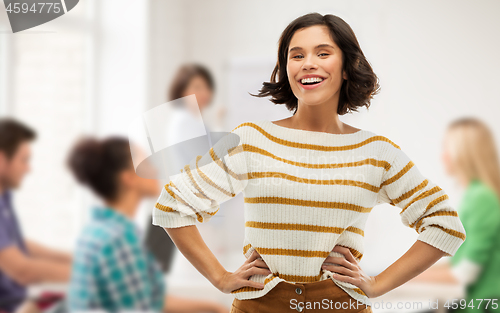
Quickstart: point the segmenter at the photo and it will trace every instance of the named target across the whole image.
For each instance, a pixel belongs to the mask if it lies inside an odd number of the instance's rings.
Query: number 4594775
[[[458,303],[454,301],[458,299],[454,299],[450,302],[449,299],[443,306],[449,309],[456,309],[460,306],[461,309],[464,309],[466,306],[471,308],[472,309],[479,309],[482,307],[486,309],[488,309],[491,305],[491,309],[495,309],[495,311],[498,307],[498,302],[497,304],[498,299],[471,299],[468,305],[465,299],[459,299],[459,303]],[[476,300],[476,305],[474,305],[474,300]]]
[[[9,3],[7,7],[6,6],[6,11],[10,13],[26,13],[30,12],[35,13],[44,13],[42,12],[51,13],[57,13],[61,12],[61,8],[59,3],[33,3],[30,8],[29,3]]]

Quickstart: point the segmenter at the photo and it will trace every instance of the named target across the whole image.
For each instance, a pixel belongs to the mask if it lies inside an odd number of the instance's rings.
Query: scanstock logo
[[[14,33],[29,29],[50,21],[63,15],[71,10],[78,4],[79,0],[41,0],[45,2],[33,0],[4,0],[5,7],[7,12],[13,34]]]

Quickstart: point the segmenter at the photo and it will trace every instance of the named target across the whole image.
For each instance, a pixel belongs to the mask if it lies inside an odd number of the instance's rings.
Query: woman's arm
[[[196,221],[206,224],[218,211],[221,203],[230,199],[243,190],[247,184],[248,178],[247,162],[242,142],[243,128],[238,126],[229,134],[220,139],[204,156],[198,156],[185,166],[181,173],[173,176],[168,184],[163,188],[153,211],[153,224],[163,227],[179,250],[201,274],[222,292],[227,293],[239,288],[246,286],[262,289],[264,284],[248,280],[251,275],[267,275],[271,273],[267,266],[257,253],[248,258],[240,268],[233,273],[225,270],[203,240],[196,226]]]
[[[444,256],[453,256],[465,240],[465,230],[456,210],[452,207],[447,194],[431,180],[424,176],[413,162],[395,143],[390,150],[390,168],[383,174],[379,197],[400,210],[399,214],[404,225],[414,229],[419,234],[417,242],[399,259],[383,272],[376,276],[375,293],[381,295],[401,285],[424,271]]]
[[[334,263],[335,265],[324,264],[323,268],[330,270],[334,273],[334,278],[338,280],[350,283],[358,287],[370,298],[378,297],[399,286],[410,280],[424,271],[446,254],[444,252],[424,242],[417,240],[409,250],[402,256],[385,270],[376,276],[368,276],[361,268],[358,261],[354,257],[348,248],[342,246],[336,245],[332,251],[339,252],[346,257],[334,257],[330,256],[326,258],[325,263]]]
[[[430,282],[435,283],[451,284],[455,284],[459,283],[458,276],[456,276],[449,264],[451,262],[442,262],[433,265],[422,273],[418,275],[414,278],[409,281],[418,283],[422,282],[426,283]]]
[[[197,227],[193,225],[175,228],[164,228],[176,246],[179,250],[203,276],[204,276],[215,286],[219,289],[222,278],[227,272],[217,259],[210,249],[208,247],[202,238]]]
[[[417,240],[408,251],[385,270],[374,277],[375,283],[372,292],[372,297],[377,297],[386,293],[398,287],[423,272],[442,257],[445,256],[445,252],[419,240]]]
[[[225,293],[229,293],[234,290],[244,286],[248,286],[263,289],[265,284],[255,282],[247,279],[253,275],[267,275],[271,273],[264,261],[260,259],[260,255],[255,251],[235,273],[226,271],[205,243],[195,225],[188,226],[173,228],[165,228],[168,234],[179,250],[201,274],[205,277],[217,288]]]
[[[395,144],[391,141],[387,140],[386,154],[380,160],[389,160],[381,179],[377,203],[388,203],[400,210],[399,214],[403,224],[413,229],[418,233],[417,242],[397,261],[377,276],[369,276],[364,273],[357,262],[348,249],[340,246],[334,248],[346,257],[327,257],[325,262],[337,264],[342,266],[325,265],[328,270],[340,273],[336,278],[359,287],[368,297],[377,297],[401,285],[421,273],[428,268],[443,256],[453,256],[465,240],[466,236],[464,227],[459,218],[458,213],[451,205],[447,194],[438,186],[423,175],[409,157]]]

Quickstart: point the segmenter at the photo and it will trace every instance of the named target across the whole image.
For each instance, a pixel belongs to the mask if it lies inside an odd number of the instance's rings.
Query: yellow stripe
[[[255,146],[247,144],[242,145],[244,151],[260,154],[285,163],[300,167],[309,168],[315,168],[319,169],[326,168],[336,168],[353,167],[365,165],[371,165],[384,168],[385,170],[389,170],[391,166],[389,162],[382,160],[378,160],[371,158],[366,159],[354,162],[342,163],[312,164],[314,163],[297,162],[285,159],[275,155],[271,153],[264,149],[259,148]]]
[[[379,141],[383,141],[387,142],[391,144],[396,148],[401,149],[397,145],[387,138],[383,136],[374,136],[367,139],[362,142],[355,144],[343,146],[328,146],[309,144],[295,142],[282,139],[274,136],[270,134],[263,129],[259,126],[254,123],[250,122],[246,122],[239,125],[232,130],[233,131],[241,127],[247,126],[251,127],[255,129],[270,140],[282,145],[302,149],[306,149],[324,151],[339,151],[356,149],[361,147],[372,142]]]
[[[230,292],[233,294],[243,292],[259,291],[264,289],[259,289],[254,287],[246,286],[239,288],[233,291]],[[271,276],[273,277],[267,278],[265,279],[264,284],[265,285],[274,279],[278,277],[275,276]]]
[[[363,254],[362,253],[358,251],[353,248],[342,245],[338,245],[344,247],[350,250],[351,254],[360,261],[363,256]]]
[[[395,175],[392,177],[383,182],[382,181],[381,187],[387,185],[388,185],[396,181],[412,168],[414,165],[413,161],[409,161],[407,165]]]
[[[458,213],[455,211],[438,211],[424,217],[417,222],[416,227],[417,233],[421,233],[418,231],[422,224],[425,218],[427,218],[435,216],[453,216],[458,218]],[[414,223],[409,226],[413,228],[413,225],[416,223]]]
[[[304,200],[290,198],[276,197],[254,197],[250,198],[245,196],[244,201],[246,203],[254,203],[278,204],[293,205],[304,206],[342,209],[354,211],[362,213],[367,213],[371,212],[372,208],[368,207],[364,207],[357,205],[347,203],[339,202],[320,201]]]
[[[361,289],[357,288],[354,288],[356,289],[352,289],[359,294],[366,296],[366,295]]]
[[[199,176],[211,186],[216,189],[218,190],[225,195],[232,197],[236,196],[235,195],[234,193],[226,191],[215,183],[209,177],[204,174],[198,166],[198,157],[197,159],[196,166]],[[213,151],[213,148],[210,148],[210,153],[212,157],[216,163],[221,162],[218,158]],[[227,173],[227,169],[224,164],[223,170]],[[215,156],[216,159],[214,159],[214,154]]]
[[[463,240],[467,239],[466,238],[466,236],[464,233],[450,229],[444,227],[440,225],[435,224],[431,224],[427,227],[433,226],[438,228],[442,230],[450,235],[457,237]],[[425,226],[422,230],[422,233],[425,229]]]
[[[338,185],[359,187],[370,191],[377,192],[381,189],[379,187],[363,182],[354,180],[342,179],[323,180],[315,179],[310,179],[299,177],[284,173],[280,172],[252,172],[248,174],[248,179],[255,179],[271,177],[272,178],[279,178],[300,183],[319,185]]]
[[[417,192],[421,190],[427,186],[429,181],[426,178],[423,182],[414,188],[397,198],[392,200],[394,204],[396,204],[412,196]]]
[[[319,257],[324,258],[328,257],[330,251],[307,250],[290,249],[276,248],[268,248],[258,247],[260,248],[256,248],[257,252],[261,255],[280,255],[289,256],[308,257],[312,258],[315,257]]]
[[[285,249],[280,249],[280,254],[266,253],[262,254],[279,255],[293,256],[301,253],[300,251],[304,251],[302,250],[295,250],[290,254],[286,254],[288,251]],[[363,256],[363,254],[355,249],[342,245],[338,245],[344,247],[350,250],[351,254],[360,261]],[[260,254],[262,253],[259,251],[265,251],[269,252],[269,248],[264,248],[258,247],[253,249],[259,253]],[[248,250],[252,247],[251,244],[248,244],[243,247],[243,253],[246,254]],[[318,252],[326,254],[325,258],[329,255],[331,251],[324,252],[320,251]],[[308,253],[302,253],[303,254],[299,256],[307,257],[312,257],[306,254]],[[312,253],[315,255],[313,257],[317,257],[317,253]],[[324,255],[320,255],[321,257]]]
[[[217,156],[212,147],[210,150],[210,154],[211,156],[213,161],[227,173],[233,177],[234,179],[239,180],[246,179],[247,173],[239,174],[233,172],[232,170],[228,168],[224,162],[222,162],[221,158]],[[241,146],[237,146],[229,149],[228,150],[229,157],[237,154],[243,152],[243,150]]]
[[[195,214],[197,215],[197,219],[201,224],[203,221],[203,217],[190,205],[181,198],[177,196],[174,192],[169,189],[170,186],[177,189],[178,191],[178,189],[172,181],[168,181],[170,182],[164,186],[166,190],[169,194],[171,196],[178,201],[191,208],[196,212]]]
[[[246,227],[258,228],[263,229],[288,230],[309,231],[313,232],[332,233],[341,234],[345,230],[353,232],[364,236],[364,231],[358,228],[350,226],[346,229],[340,227],[336,227],[320,226],[304,224],[284,223],[272,223],[264,222],[248,221],[244,223]]]
[[[159,204],[161,203],[157,203],[156,202],[155,207],[165,212],[176,212],[173,208],[166,206]]]
[[[364,237],[364,231],[361,229],[356,227],[350,226],[345,230],[355,233],[356,233]]]
[[[439,186],[438,186],[433,187],[433,188],[422,193],[418,196],[413,199],[407,204],[405,206],[400,213],[401,214],[411,205],[417,201],[434,194],[442,190]]]
[[[250,248],[251,248],[251,244],[248,244],[244,246],[243,248],[243,252],[245,255]]]
[[[200,197],[205,199],[210,200],[204,193],[195,180],[190,169],[190,165],[188,163],[184,168],[188,176],[199,193],[196,193],[196,195]],[[201,155],[198,155],[196,159],[196,167],[198,170],[198,161],[200,157],[201,159]]]

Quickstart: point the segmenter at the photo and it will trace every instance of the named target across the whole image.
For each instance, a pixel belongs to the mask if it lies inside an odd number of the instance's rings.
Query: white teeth
[[[317,77],[313,77],[311,78],[306,78],[301,80],[301,83],[307,83],[320,82],[324,79],[323,78]]]

